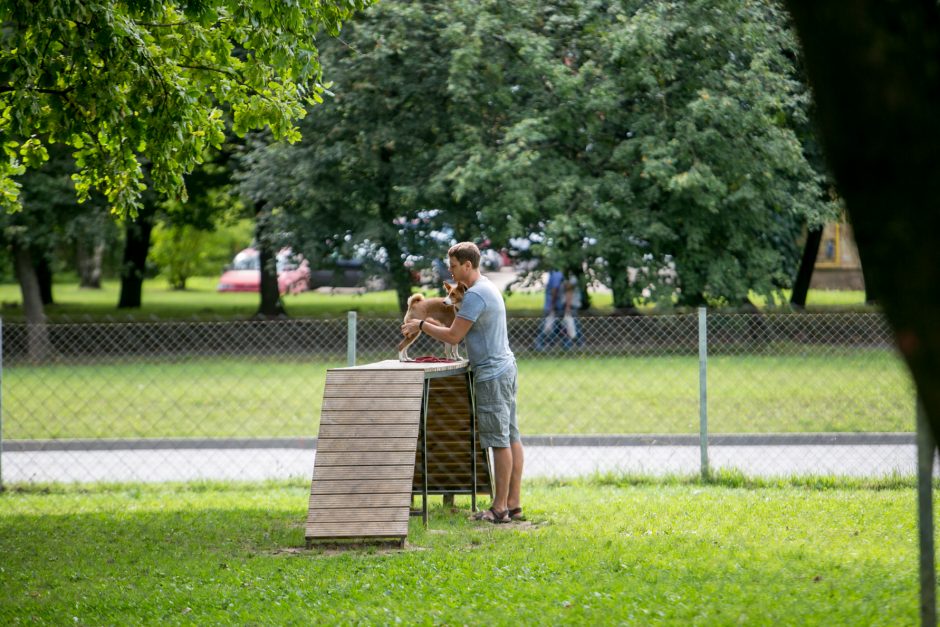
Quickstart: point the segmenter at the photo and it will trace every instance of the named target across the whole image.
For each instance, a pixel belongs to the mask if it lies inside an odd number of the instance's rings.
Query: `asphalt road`
[[[316,451],[307,444],[297,446],[266,442],[253,446],[249,440],[212,448],[173,448],[171,442],[165,447],[124,447],[119,443],[112,443],[111,447],[61,448],[57,450],[15,450],[5,449],[0,458],[0,471],[3,483],[44,482],[142,481],[147,482],[200,480],[255,480],[311,477]],[[710,445],[708,451],[710,468],[732,468],[754,477],[801,475],[833,475],[877,477],[898,474],[911,476],[916,472],[916,447],[905,437],[890,439],[883,443],[807,443]],[[645,445],[641,442],[600,446],[546,445],[544,439],[526,447],[526,477],[571,477],[602,473],[638,473],[648,475],[695,474],[700,471],[700,449],[695,445],[660,443]]]

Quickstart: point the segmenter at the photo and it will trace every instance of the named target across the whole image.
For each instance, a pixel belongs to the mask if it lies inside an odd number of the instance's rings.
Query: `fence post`
[[[357,329],[357,311],[349,311],[347,314],[347,363],[350,368],[356,365]]]
[[[918,510],[920,558],[920,610],[921,626],[936,626],[936,579],[934,557],[934,537],[932,491],[932,476],[937,443],[928,423],[922,403],[918,397],[917,402],[918,499]]]
[[[699,398],[700,438],[700,457],[701,475],[703,479],[707,479],[709,471],[707,444],[707,322],[706,307],[698,307],[699,365]]]

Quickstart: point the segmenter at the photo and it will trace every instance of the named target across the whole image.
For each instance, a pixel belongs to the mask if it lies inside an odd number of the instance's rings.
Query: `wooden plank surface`
[[[371,438],[349,439],[341,438],[327,439],[318,439],[317,446],[317,452],[337,452],[400,451],[415,451],[417,445],[416,438]]]
[[[306,527],[306,538],[363,537],[406,537],[408,530],[408,521],[403,522],[383,522],[379,523],[367,522],[345,523],[341,522],[333,523],[316,523]]]
[[[470,457],[469,453],[461,455],[457,454],[447,455],[436,452],[428,455],[428,462],[429,466],[444,465],[456,465],[463,464],[469,471],[470,465]],[[415,458],[415,464],[419,466],[423,463],[421,452],[417,452]],[[484,462],[483,457],[478,457],[477,462],[478,466],[482,466]]]
[[[390,411],[380,407],[376,407],[369,410],[352,411],[334,410],[322,411],[320,421],[321,429],[323,424],[418,424],[420,420],[420,412],[411,410],[405,411]]]
[[[406,494],[401,493],[381,494],[350,494],[332,495],[326,494],[312,495],[309,501],[311,510],[319,510],[335,508],[396,507],[409,509],[413,498],[410,492]]]
[[[417,439],[420,425],[416,422],[410,425],[390,425],[386,424],[364,425],[345,425],[320,424],[319,439],[354,438],[410,438]]]
[[[400,507],[380,507],[319,509],[314,506],[309,511],[307,521],[308,525],[315,523],[339,523],[346,522],[350,523],[375,522],[407,522],[409,515],[409,509]]]
[[[324,387],[324,398],[369,398],[378,399],[423,396],[423,381],[404,383],[387,383],[379,381],[371,383],[341,384],[329,384]]]
[[[414,465],[415,453],[411,451],[375,452],[342,452],[330,453],[318,450],[315,456],[315,468],[332,466],[367,465],[375,466],[382,465]]]
[[[411,483],[410,479],[371,480],[353,480],[319,481],[312,482],[311,494],[365,494],[370,493],[374,494],[387,493],[411,493]]]
[[[356,367],[328,370],[324,392],[306,528],[307,539],[348,538],[383,538],[406,537],[415,479],[415,462],[421,460],[418,438],[425,384],[429,389],[428,409],[429,481],[436,487],[470,488],[472,462],[484,470],[479,475],[480,492],[488,492],[488,477],[482,454],[471,462],[469,428],[472,417],[466,378],[467,362],[429,364],[388,360]],[[439,376],[446,372],[454,372],[452,376]]]
[[[457,362],[440,362],[436,363],[418,362],[401,362],[397,360],[386,360],[352,367],[332,369],[327,372],[338,371],[348,372],[351,371],[367,371],[374,370],[389,371],[412,372],[420,372],[422,376],[426,373],[437,373],[449,371],[454,371],[456,375],[460,371],[466,371],[468,363],[465,359]]]
[[[317,464],[313,476],[314,480],[340,480],[347,479],[351,480],[364,479],[399,479],[412,477],[414,470],[414,463],[403,465],[363,466],[329,466]]]
[[[401,370],[395,371],[377,372],[369,370],[345,369],[332,369],[327,371],[326,380],[326,385],[372,384],[379,380],[384,383],[395,383],[406,384],[424,381],[424,371],[405,371]]]
[[[456,461],[429,463],[428,467],[430,475],[439,472],[445,472],[453,474],[458,474],[470,476],[472,469],[465,460]],[[485,469],[485,466],[481,463],[477,463],[478,474]],[[415,473],[418,474],[423,471],[420,463],[415,469]]]
[[[412,411],[421,413],[422,397],[418,395],[410,398],[395,398],[378,400],[371,398],[324,398],[322,405],[323,411],[374,411],[379,408],[386,411]]]

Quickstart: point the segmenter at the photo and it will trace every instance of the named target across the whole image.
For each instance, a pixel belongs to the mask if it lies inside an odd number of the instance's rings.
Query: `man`
[[[543,311],[543,318],[535,342],[535,350],[541,351],[552,347],[557,341],[561,341],[564,348],[568,349],[576,344],[584,343],[576,316],[581,307],[581,292],[577,276],[573,273],[566,274],[559,270],[553,270],[548,273]]]
[[[456,344],[465,339],[470,364],[474,375],[473,380],[480,446],[493,449],[495,490],[491,507],[477,514],[476,518],[494,523],[504,523],[522,519],[521,498],[521,483],[524,455],[516,418],[517,372],[514,355],[509,347],[505,306],[500,292],[479,270],[481,255],[477,246],[470,242],[460,242],[448,250],[449,268],[454,280],[467,286],[460,310],[449,328],[424,320],[410,320],[401,326],[402,334],[409,336],[421,331],[435,339],[450,344]]]

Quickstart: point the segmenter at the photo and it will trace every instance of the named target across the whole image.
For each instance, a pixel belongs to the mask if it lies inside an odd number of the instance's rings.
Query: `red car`
[[[258,292],[260,288],[261,273],[260,268],[260,257],[258,251],[253,248],[246,248],[238,253],[222,275],[217,288],[218,292]],[[293,254],[290,248],[283,248],[277,255],[278,286],[281,294],[303,292],[309,290],[310,272],[308,263],[302,256]]]

